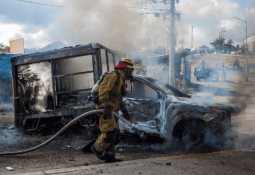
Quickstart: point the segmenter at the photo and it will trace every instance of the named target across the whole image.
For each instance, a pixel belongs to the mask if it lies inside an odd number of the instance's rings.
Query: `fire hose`
[[[36,146],[26,149],[18,151],[12,152],[8,152],[0,153],[0,156],[10,155],[14,155],[23,154],[34,151],[48,144],[54,140],[55,138],[61,134],[72,125],[79,120],[85,117],[86,117],[90,116],[94,114],[98,114],[103,113],[103,109],[99,109],[97,110],[92,110],[88,112],[86,112],[78,116],[72,120],[68,123],[62,128],[54,135],[50,138],[44,142]],[[139,133],[134,124],[130,123],[130,122],[120,115],[114,112],[112,113],[120,120],[127,125],[135,132],[139,134]]]

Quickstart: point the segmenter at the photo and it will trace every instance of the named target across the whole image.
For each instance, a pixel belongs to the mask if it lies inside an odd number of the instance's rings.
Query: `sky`
[[[123,0],[121,1],[113,0],[27,0],[28,2],[24,2],[20,0],[0,0],[0,42],[9,46],[9,40],[24,38],[26,48],[39,48],[56,41],[61,41],[68,45],[73,45],[84,44],[92,42],[99,42],[113,49],[128,50],[143,50],[166,46],[168,42],[168,36],[169,20],[151,15],[144,15],[133,9],[149,7],[143,4],[148,0]],[[193,46],[198,47],[202,45],[207,45],[218,37],[221,28],[225,29],[224,35],[226,40],[231,39],[237,43],[242,43],[245,38],[245,23],[232,17],[237,17],[246,21],[248,25],[248,36],[255,34],[255,24],[254,20],[255,14],[255,0],[179,0],[180,2],[175,6],[181,17],[176,22],[176,27],[177,47],[181,47],[183,42],[183,47],[191,47],[191,27],[193,24]],[[41,5],[33,3],[29,3],[31,1],[39,3],[54,4],[54,6]],[[140,12],[148,13],[148,10],[140,10]]]

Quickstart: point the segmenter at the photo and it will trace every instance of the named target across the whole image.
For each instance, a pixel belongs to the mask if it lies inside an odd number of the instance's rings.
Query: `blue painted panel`
[[[11,64],[11,57],[14,55],[10,54],[0,54],[0,110],[12,110],[9,108],[12,108],[12,105],[10,105],[12,102],[12,81]]]
[[[7,80],[11,81],[11,66],[10,59],[12,55],[10,54],[0,54],[0,80]]]

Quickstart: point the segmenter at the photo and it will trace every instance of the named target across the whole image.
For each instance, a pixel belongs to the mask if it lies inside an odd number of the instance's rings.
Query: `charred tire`
[[[190,120],[192,121],[187,121],[185,125],[184,124],[184,129],[182,135],[182,139],[185,149],[188,151],[194,150],[195,151],[202,148],[205,144],[205,124],[202,122],[198,120]]]

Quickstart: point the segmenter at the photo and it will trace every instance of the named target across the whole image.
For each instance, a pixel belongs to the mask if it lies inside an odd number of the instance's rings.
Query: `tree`
[[[225,45],[227,49],[229,52],[236,51],[237,51],[237,47],[236,47],[232,44],[234,43],[232,39],[229,39]]]
[[[218,52],[222,52],[224,50],[225,40],[224,38],[219,38],[215,39],[212,43],[209,44],[213,45],[217,53]]]
[[[0,43],[0,51],[6,53],[8,53],[10,50],[11,49],[7,46],[6,46],[2,43]]]
[[[211,43],[210,44],[214,46],[216,52],[223,53],[231,53],[231,52],[240,50],[240,46],[239,45],[235,46],[233,45],[234,41],[231,39],[229,39],[226,43],[224,38],[218,38]]]

